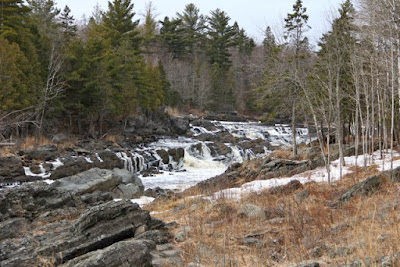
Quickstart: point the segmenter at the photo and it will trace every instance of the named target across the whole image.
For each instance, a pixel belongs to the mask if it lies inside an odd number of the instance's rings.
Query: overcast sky
[[[190,1],[182,0],[153,0],[152,2],[155,7],[158,14],[157,20],[161,20],[166,16],[170,17],[175,16],[176,12],[182,12],[186,4],[193,3],[199,8],[202,14],[208,15],[210,11],[219,8],[227,13],[230,17],[232,22],[237,21],[241,27],[245,29],[249,36],[254,38],[258,41],[262,40],[262,34],[267,25],[271,25],[278,32],[287,13],[292,12],[292,7],[296,0],[244,0],[240,1],[226,0],[194,0]],[[308,8],[309,23],[312,28],[308,33],[310,39],[314,42],[318,39],[320,35],[328,29],[327,17],[331,17],[332,11],[336,11],[340,4],[345,0],[304,0],[303,5]],[[97,2],[103,10],[107,9],[108,0],[56,0],[58,7],[63,8],[66,4],[70,7],[75,18],[80,20],[84,14],[89,18]],[[136,18],[141,18],[140,14],[144,12],[147,0],[133,0]]]

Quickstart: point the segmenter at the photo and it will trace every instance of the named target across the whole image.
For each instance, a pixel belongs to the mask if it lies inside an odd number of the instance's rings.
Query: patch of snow
[[[132,204],[133,203],[137,203],[140,207],[144,207],[143,206],[148,204],[154,201],[156,199],[152,197],[143,196],[137,199],[131,199]]]
[[[49,185],[53,184],[55,181],[54,180],[46,179],[42,181]]]
[[[245,195],[251,193],[259,193],[264,190],[273,187],[285,185],[293,180],[297,180],[303,184],[313,181],[320,183],[328,183],[328,175],[325,167],[318,167],[318,168],[301,173],[290,177],[276,178],[265,180],[257,180],[244,184],[239,188],[231,188],[222,190],[215,193],[212,198],[217,199],[221,198],[240,199],[242,195]],[[391,157],[390,152],[383,154],[382,160],[380,157],[380,153],[378,151],[370,155],[365,155],[365,158],[368,158],[367,166],[374,164],[378,165],[378,170],[382,171],[390,169],[390,161]],[[330,166],[330,175],[332,183],[340,179],[340,174],[339,159],[332,162]],[[342,166],[342,175],[351,174],[350,167],[355,166],[356,160],[355,155],[350,157],[345,157],[346,166]],[[364,157],[364,155],[360,155],[357,160],[358,166],[362,166]],[[393,160],[393,168],[400,167],[400,160]],[[392,156],[396,157],[400,156],[399,152],[394,152]]]

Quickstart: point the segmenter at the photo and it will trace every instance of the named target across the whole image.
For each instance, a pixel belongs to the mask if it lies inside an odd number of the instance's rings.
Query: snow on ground
[[[304,184],[311,181],[318,182],[328,182],[328,176],[325,167],[321,167],[308,171],[289,177],[277,178],[266,180],[258,180],[243,184],[241,187],[222,190],[214,194],[212,198],[215,199],[223,198],[240,199],[242,195],[250,193],[258,193],[266,189],[273,187],[285,185],[293,180],[297,180]],[[363,166],[365,158],[367,161],[367,166],[375,164],[378,166],[378,170],[382,171],[389,170],[391,166],[391,156],[390,152],[384,154],[381,160],[379,151],[365,157],[364,155],[358,156],[357,163],[358,166]],[[339,180],[340,176],[339,160],[335,160],[330,164],[331,176],[331,181],[335,181]],[[351,174],[350,167],[355,166],[356,160],[355,155],[350,157],[345,157],[346,166],[342,167],[342,175]],[[400,167],[400,160],[393,160],[393,168]],[[393,153],[393,157],[399,157],[400,155],[397,151]]]
[[[131,199],[132,204],[133,203],[137,203],[140,207],[144,207],[143,206],[148,204],[154,201],[156,199],[152,197],[143,196],[137,199]]]

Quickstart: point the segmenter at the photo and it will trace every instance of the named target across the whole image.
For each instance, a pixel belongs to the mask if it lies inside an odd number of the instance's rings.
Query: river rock
[[[49,160],[54,160],[58,155],[57,151],[57,147],[53,145],[43,145],[45,146],[41,146],[34,150],[29,151],[26,156],[27,159],[30,160],[38,160],[42,161]]]
[[[172,148],[174,149],[169,149],[168,152],[169,155],[172,156],[173,161],[179,163],[182,159],[183,161],[184,154],[185,152],[183,148]]]
[[[102,169],[106,169],[123,168],[124,166],[123,161],[118,158],[115,153],[110,151],[106,150],[98,153],[99,157],[101,161],[96,158],[93,158],[93,163],[89,162],[82,157],[76,158],[70,156],[63,159],[63,165],[59,167],[53,171],[50,177],[51,179],[56,180],[65,177],[75,175],[82,172],[86,171],[92,168],[97,167]]]
[[[116,175],[111,171],[97,168],[94,168],[87,171],[71,176],[59,179],[51,185],[51,187],[71,192],[78,194],[82,194],[89,193],[96,191],[107,191],[111,190],[117,186],[122,183],[122,176]]]
[[[216,128],[214,124],[214,122],[213,124],[210,120],[198,119],[200,120],[195,120],[190,123],[194,126],[202,127],[208,130],[208,131],[212,131],[216,130]]]
[[[171,122],[173,130],[179,135],[184,135],[189,130],[190,124],[189,126],[189,121],[187,118],[183,118],[175,117],[176,118],[171,118]]]
[[[152,256],[156,251],[155,243],[146,239],[134,240],[134,235],[140,231],[145,238],[160,237],[160,243],[167,239],[171,241],[172,235],[166,232],[165,223],[157,219],[151,218],[148,211],[143,211],[140,207],[129,200],[113,201],[108,190],[120,183],[132,184],[137,178],[128,175],[122,170],[111,170],[92,169],[81,174],[60,179],[51,185],[42,182],[28,183],[16,188],[6,188],[0,192],[0,266],[22,267],[43,265],[60,266],[152,266]]]
[[[169,162],[169,156],[168,152],[164,149],[160,149],[156,151],[159,156],[161,157],[163,164],[168,164]]]
[[[6,158],[1,158],[0,163],[0,177],[6,178],[10,178],[22,176],[25,176],[25,174],[21,159],[20,159],[16,157],[4,157]]]

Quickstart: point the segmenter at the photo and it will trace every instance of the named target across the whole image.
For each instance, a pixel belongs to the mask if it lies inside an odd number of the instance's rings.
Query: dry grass
[[[356,182],[377,173],[376,165],[367,169],[354,169],[355,173],[346,176],[340,181],[331,185],[326,184],[308,183],[302,188],[288,194],[271,194],[267,191],[246,196],[239,201],[224,199],[210,201],[188,196],[176,200],[158,202],[146,207],[151,211],[164,212],[152,215],[168,221],[175,221],[182,225],[191,227],[188,240],[178,245],[183,249],[186,264],[193,262],[200,263],[206,266],[287,266],[291,264],[311,260],[320,262],[322,266],[328,266],[347,263],[357,260],[365,261],[369,257],[372,266],[378,265],[377,261],[382,256],[400,252],[400,224],[400,215],[398,211],[400,187],[389,184],[384,185],[380,192],[368,197],[358,197],[338,208],[333,208],[331,203],[350,188]],[[259,218],[247,218],[239,215],[244,204],[253,204],[265,209],[266,221]],[[245,244],[243,238],[248,235],[259,240],[254,244]],[[299,196],[299,192],[309,195],[303,199]]]
[[[18,148],[21,149],[25,150],[28,149],[33,149],[39,147],[37,146],[41,146],[49,144],[53,144],[51,140],[45,137],[39,137],[29,136],[18,142]]]

